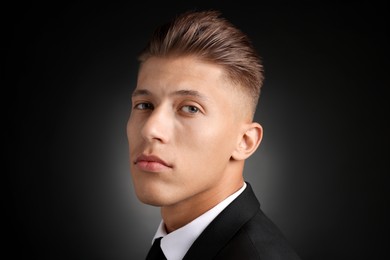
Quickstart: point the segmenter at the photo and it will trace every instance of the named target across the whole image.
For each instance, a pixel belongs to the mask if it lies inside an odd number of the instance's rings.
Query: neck
[[[244,181],[242,175],[243,174],[237,175],[236,179],[231,177],[235,175],[226,175],[230,177],[226,179],[225,177],[226,181],[222,181],[217,185],[198,194],[186,200],[176,204],[168,206],[161,207],[161,213],[165,226],[167,233],[171,232],[182,227],[206,212],[240,189],[243,185]]]

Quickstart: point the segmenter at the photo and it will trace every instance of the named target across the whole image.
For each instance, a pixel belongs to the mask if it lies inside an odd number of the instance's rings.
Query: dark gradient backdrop
[[[16,134],[10,135],[14,160],[5,182],[7,208],[5,215],[11,219],[3,224],[8,232],[6,246],[14,259],[95,259],[114,260],[143,259],[160,220],[159,210],[139,203],[135,197],[129,172],[125,126],[130,110],[130,94],[135,82],[137,65],[135,57],[155,26],[184,10],[214,8],[222,10],[225,16],[249,35],[263,58],[266,78],[256,118],[263,126],[265,132],[261,147],[248,161],[244,176],[254,187],[264,210],[280,227],[304,259],[358,259],[368,256],[373,260],[386,247],[389,229],[385,224],[385,210],[389,203],[386,195],[388,167],[388,99],[385,90],[389,66],[387,12],[385,6],[373,1],[346,4],[316,3],[312,1],[267,4],[260,1],[256,4],[244,1],[214,1],[183,3],[168,1],[156,5],[146,1],[135,4],[46,4],[35,4],[5,6],[2,13],[10,15],[5,24],[11,24],[12,37],[3,39],[2,51],[9,60],[2,68],[3,77],[12,76],[3,90],[10,87],[17,92],[16,103],[10,106]],[[9,73],[8,68],[15,64],[16,69]]]

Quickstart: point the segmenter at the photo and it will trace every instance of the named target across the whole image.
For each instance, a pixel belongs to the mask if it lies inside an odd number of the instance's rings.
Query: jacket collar
[[[255,195],[249,183],[247,183],[246,189],[228,206],[217,216],[194,242],[182,260],[201,259],[211,259],[216,256],[219,251],[227,244],[238,230],[256,214],[260,207],[260,204]]]

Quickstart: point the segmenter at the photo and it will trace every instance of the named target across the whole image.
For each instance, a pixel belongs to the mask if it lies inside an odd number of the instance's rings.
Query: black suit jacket
[[[246,189],[229,205],[217,216],[195,241],[186,254],[183,260],[207,260],[205,259],[242,260],[260,259],[263,260],[274,260],[278,259],[283,260],[295,260],[300,259],[281,232],[269,218],[261,211],[259,202],[256,197],[249,183],[247,183]]]

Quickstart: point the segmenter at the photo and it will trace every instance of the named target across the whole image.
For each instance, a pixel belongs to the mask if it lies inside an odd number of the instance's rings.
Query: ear
[[[263,129],[261,125],[255,122],[253,122],[247,125],[246,125],[244,130],[242,134],[239,139],[236,149],[233,151],[232,158],[234,160],[244,160],[251,156],[257,149],[259,145],[261,142],[263,134]]]

